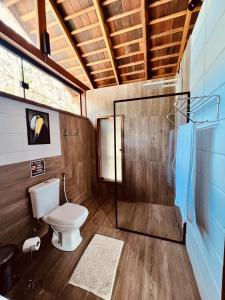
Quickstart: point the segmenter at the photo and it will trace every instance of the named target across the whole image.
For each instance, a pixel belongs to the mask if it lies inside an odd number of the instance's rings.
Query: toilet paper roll
[[[36,237],[30,238],[26,240],[25,241],[23,245],[22,252],[23,250],[23,253],[33,252],[34,251],[38,251],[40,247],[41,241],[39,237],[38,236]]]

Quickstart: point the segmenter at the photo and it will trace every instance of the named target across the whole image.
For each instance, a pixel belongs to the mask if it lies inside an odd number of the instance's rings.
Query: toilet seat
[[[59,206],[53,211],[49,214],[44,217],[43,219],[48,223],[52,225],[67,227],[71,227],[78,226],[87,218],[88,214],[88,210],[84,207],[83,206],[72,203],[66,203],[60,206]]]

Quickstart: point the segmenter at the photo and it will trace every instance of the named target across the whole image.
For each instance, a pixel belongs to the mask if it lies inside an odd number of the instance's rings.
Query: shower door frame
[[[171,97],[182,96],[187,96],[187,98],[190,98],[190,91],[187,92],[173,93],[148,96],[135,98],[116,100],[113,103],[113,108],[114,128],[114,160],[115,168],[114,166],[115,172],[115,182],[114,187],[115,207],[115,209],[116,229],[119,229],[125,231],[155,238],[162,240],[180,244],[186,244],[186,221],[183,225],[183,230],[182,235],[183,233],[183,239],[182,241],[178,241],[171,239],[149,234],[144,233],[127,229],[128,228],[119,227],[118,224],[118,208],[117,204],[118,200],[118,186],[119,182],[117,182],[117,167],[116,146],[116,104],[118,103],[125,102],[140,101],[154,99]],[[187,117],[187,122],[188,124],[189,120]]]

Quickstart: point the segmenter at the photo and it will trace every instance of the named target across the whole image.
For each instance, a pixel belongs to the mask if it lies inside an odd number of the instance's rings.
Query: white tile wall
[[[60,126],[59,125],[59,113],[55,111],[49,110],[36,106],[0,97],[0,165],[4,165],[48,157],[56,156],[61,155]],[[26,115],[25,108],[29,108],[42,111],[49,113],[50,128],[50,132],[51,144],[47,145],[28,145],[27,137],[26,120]]]
[[[225,233],[225,121],[221,121],[215,126],[207,126],[198,130],[197,141],[197,163],[196,198],[196,222],[187,222],[187,249],[193,268],[201,296],[203,300],[221,300],[222,279]],[[220,112],[220,117],[225,119],[225,1],[217,0],[205,0],[191,38],[190,88],[192,96],[197,96],[213,94],[220,95],[221,99]],[[211,107],[201,115],[210,120],[215,114],[215,108]]]

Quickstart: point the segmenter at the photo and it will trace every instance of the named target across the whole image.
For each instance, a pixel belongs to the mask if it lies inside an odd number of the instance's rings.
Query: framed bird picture
[[[34,110],[26,108],[26,116],[27,128],[28,144],[31,145],[46,144],[50,144],[50,132],[49,115],[48,113]]]

